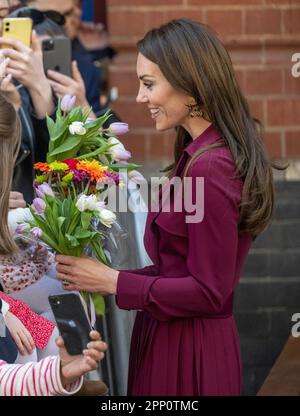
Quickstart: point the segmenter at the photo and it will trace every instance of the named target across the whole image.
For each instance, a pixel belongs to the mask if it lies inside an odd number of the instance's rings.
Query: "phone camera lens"
[[[9,30],[9,28],[5,28],[5,31],[8,32]]]

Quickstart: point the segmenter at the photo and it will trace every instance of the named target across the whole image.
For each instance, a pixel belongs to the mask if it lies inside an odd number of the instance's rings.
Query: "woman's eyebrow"
[[[154,78],[154,76],[146,74],[140,76],[138,77],[141,81],[142,80],[146,77]]]

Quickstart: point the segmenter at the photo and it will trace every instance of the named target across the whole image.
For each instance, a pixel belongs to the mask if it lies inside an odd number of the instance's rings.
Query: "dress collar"
[[[189,142],[186,146],[184,150],[186,152],[191,156],[199,149],[215,142],[220,138],[222,137],[221,133],[212,125],[214,124],[210,124],[210,126],[199,136],[195,139]]]

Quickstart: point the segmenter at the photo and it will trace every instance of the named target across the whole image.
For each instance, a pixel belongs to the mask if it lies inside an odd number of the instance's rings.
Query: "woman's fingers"
[[[7,38],[0,37],[0,45],[6,45],[10,46],[14,49],[20,52],[22,52],[28,54],[33,50],[25,45],[25,44],[18,40]],[[6,48],[8,49],[4,49],[5,51],[10,49]]]
[[[70,86],[73,82],[72,78],[69,77],[56,71],[50,70],[48,70],[47,73],[48,78],[58,83],[59,84],[66,86]]]
[[[31,56],[28,52],[20,51],[12,49],[4,49],[3,48],[2,53],[5,57],[8,57],[12,60],[10,61],[15,61],[22,62],[27,64],[30,62]]]
[[[58,263],[60,264],[57,264],[56,269],[59,273],[72,274],[72,270],[71,268],[72,266],[62,264]]]
[[[69,91],[70,90],[66,87],[56,82],[49,79],[48,80],[48,81],[51,87],[57,95],[64,95],[68,93]]]

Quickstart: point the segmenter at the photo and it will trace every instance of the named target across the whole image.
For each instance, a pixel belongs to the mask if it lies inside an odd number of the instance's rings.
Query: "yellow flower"
[[[48,176],[46,175],[37,175],[35,178],[35,182],[39,183],[40,184],[46,182],[48,180]]]
[[[71,182],[74,176],[74,173],[73,172],[69,172],[68,174],[62,177],[62,181],[67,184],[67,183]]]
[[[52,171],[65,171],[69,169],[68,165],[65,163],[60,162],[56,161],[53,162],[49,164],[49,165]]]
[[[85,160],[82,161],[81,161],[76,165],[76,169],[80,171],[84,172],[90,175],[91,181],[97,181],[102,178],[106,176],[105,170],[106,171],[107,170],[107,166],[105,166],[100,163],[96,160],[89,161]]]

